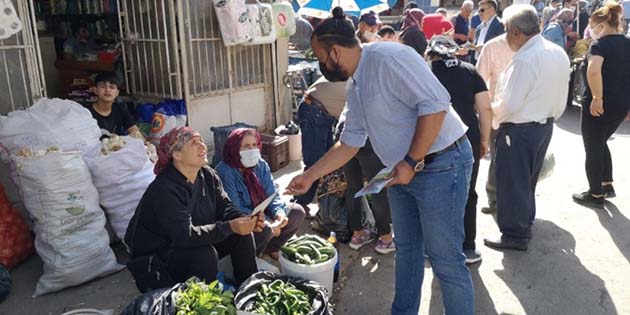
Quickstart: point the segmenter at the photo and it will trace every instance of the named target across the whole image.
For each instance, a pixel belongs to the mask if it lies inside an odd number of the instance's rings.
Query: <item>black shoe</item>
[[[576,202],[580,204],[586,205],[603,206],[605,201],[605,197],[594,197],[589,191],[577,194],[573,194],[572,199]]]
[[[497,249],[506,249],[522,251],[526,251],[528,246],[528,241],[520,241],[508,238],[502,236],[494,239],[488,238],[484,239],[484,244],[489,247]]]
[[[485,207],[481,208],[481,212],[485,214],[491,214],[496,212],[496,207],[492,206],[488,206],[490,207]]]
[[[613,186],[612,184],[610,185],[603,185],[603,190],[604,198],[612,198],[616,197],[616,194]]]

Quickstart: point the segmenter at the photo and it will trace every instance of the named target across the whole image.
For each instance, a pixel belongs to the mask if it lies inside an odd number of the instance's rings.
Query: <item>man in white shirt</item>
[[[486,43],[480,53],[476,66],[479,73],[484,79],[489,89],[490,100],[493,101],[499,76],[506,68],[510,63],[515,53],[510,47],[506,39],[505,33]],[[496,211],[496,194],[495,171],[494,161],[495,151],[495,146],[491,144],[490,151],[491,161],[488,172],[488,178],[486,182],[486,189],[488,200],[488,206],[481,209],[482,212],[488,214]],[[496,136],[496,130],[491,130],[490,143],[494,145]]]
[[[502,236],[495,238],[485,239],[485,244],[490,247],[504,249],[526,250],[531,234],[531,226],[534,221],[536,209],[535,200],[535,190],[538,177],[553,132],[553,121],[563,113],[567,98],[570,69],[569,59],[563,49],[541,37],[537,11],[531,5],[513,5],[506,9],[503,16],[506,29],[506,39],[511,49],[516,52],[511,63],[501,75],[498,81],[493,103],[494,118],[493,127],[497,129],[495,166],[496,170],[497,202],[497,220]]]

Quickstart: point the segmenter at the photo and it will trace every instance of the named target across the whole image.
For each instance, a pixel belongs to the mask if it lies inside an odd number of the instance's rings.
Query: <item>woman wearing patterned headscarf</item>
[[[414,8],[405,11],[404,18],[401,30],[402,31],[399,37],[402,44],[412,47],[417,52],[422,56],[424,56],[424,53],[427,47],[427,41],[425,36],[422,30],[422,21],[425,14],[421,9]]]
[[[542,32],[542,36],[546,39],[558,45],[567,51],[567,37],[569,33],[573,31],[572,26],[574,19],[574,13],[572,9],[565,8],[560,10],[557,15],[552,18],[550,22],[545,28]]]
[[[253,129],[239,128],[230,133],[223,149],[223,160],[217,167],[217,171],[224,185],[226,192],[236,207],[245,214],[251,213],[255,207],[276,192],[270,168],[266,161],[261,158],[260,152],[262,145],[260,133]],[[264,253],[277,260],[279,256],[280,249],[295,233],[304,220],[306,214],[302,206],[293,202],[289,208],[277,194],[264,212],[266,217],[265,228],[260,232],[254,233],[257,255],[260,256]]]
[[[158,149],[158,160],[155,166],[156,177],[143,196],[127,230],[125,241],[130,248],[131,258],[128,267],[132,273],[139,289],[143,291],[165,287],[184,281],[193,276],[209,282],[216,280],[218,260],[228,254],[232,256],[235,280],[240,283],[257,271],[252,233],[262,231],[264,220],[262,215],[251,217],[241,213],[229,199],[216,172],[207,166],[207,149],[199,133],[188,127],[174,128],[161,139]]]

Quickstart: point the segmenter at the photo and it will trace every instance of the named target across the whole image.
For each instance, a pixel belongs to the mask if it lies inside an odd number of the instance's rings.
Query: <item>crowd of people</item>
[[[505,8],[499,17],[499,4],[493,0],[481,0],[475,15],[475,3],[466,0],[459,13],[450,18],[444,10],[430,15],[413,6],[407,7],[400,27],[382,25],[377,14],[368,13],[353,21],[339,8],[333,9],[332,16],[311,27],[303,27],[296,41],[300,47],[311,47],[323,77],[308,90],[298,113],[303,128],[305,172],[292,179],[285,193],[296,196],[295,202],[285,203],[277,194],[269,166],[261,157],[262,138],[255,129],[237,129],[229,135],[216,171],[208,166],[207,149],[200,134],[187,126],[173,129],[160,140],[154,182],[148,187],[129,225],[125,239],[132,252],[128,266],[140,289],[166,287],[194,276],[210,282],[217,278],[218,260],[230,253],[236,283],[240,283],[257,271],[256,258],[265,255],[278,260],[280,247],[296,233],[309,211],[318,179],[338,169],[343,169],[347,184],[345,196],[351,235],[349,247],[358,249],[376,240],[375,250],[383,255],[395,252],[395,294],[391,314],[417,314],[425,268],[420,262],[427,256],[441,285],[446,314],[474,314],[474,287],[467,264],[481,262],[481,253],[476,247],[477,183],[480,161],[489,153],[492,161],[487,178],[488,203],[481,212],[496,212],[500,235],[484,240],[488,248],[526,251],[536,215],[535,190],[555,123],[566,108],[571,73],[569,53],[576,40],[584,37],[593,40],[581,68],[587,86],[582,105],[582,134],[586,156],[585,166],[589,189],[572,197],[579,204],[602,205],[605,199],[614,197],[612,158],[606,143],[630,111],[630,96],[624,88],[630,85],[630,39],[622,34],[626,19],[621,5],[612,1],[583,11],[574,7],[576,0],[551,1],[547,7],[537,0],[531,5],[517,4]],[[89,108],[100,127],[114,133],[139,133],[130,115],[114,104],[119,83],[112,73],[96,78],[97,101]],[[363,203],[353,195],[372,177],[384,167],[391,168],[389,188],[371,197],[370,208],[375,218],[376,232],[363,228]],[[270,197],[274,197],[265,211],[253,214],[254,209]],[[589,14],[583,32],[577,25],[583,12]]]

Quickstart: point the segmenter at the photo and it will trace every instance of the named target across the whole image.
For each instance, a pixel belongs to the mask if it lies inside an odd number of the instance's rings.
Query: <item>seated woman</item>
[[[260,134],[254,129],[239,128],[230,133],[223,150],[223,160],[216,169],[224,185],[226,191],[236,207],[245,213],[251,213],[255,207],[276,191],[269,165],[261,158],[260,151],[262,144]],[[279,250],[297,230],[305,217],[305,212],[302,206],[293,202],[289,208],[277,195],[264,212],[266,216],[265,227],[262,232],[253,233],[256,243],[256,251],[259,257],[264,253],[275,259],[279,259]]]
[[[134,277],[138,288],[142,291],[168,286],[184,281],[193,276],[209,282],[216,280],[218,259],[231,254],[235,278],[239,284],[257,271],[252,233],[262,231],[264,220],[262,215],[251,217],[241,213],[229,199],[216,172],[207,166],[207,149],[199,133],[188,127],[181,127],[172,130],[163,137],[158,148],[159,159],[155,166],[156,177],[143,196],[126,232],[125,241],[130,248],[131,256],[128,266]]]

